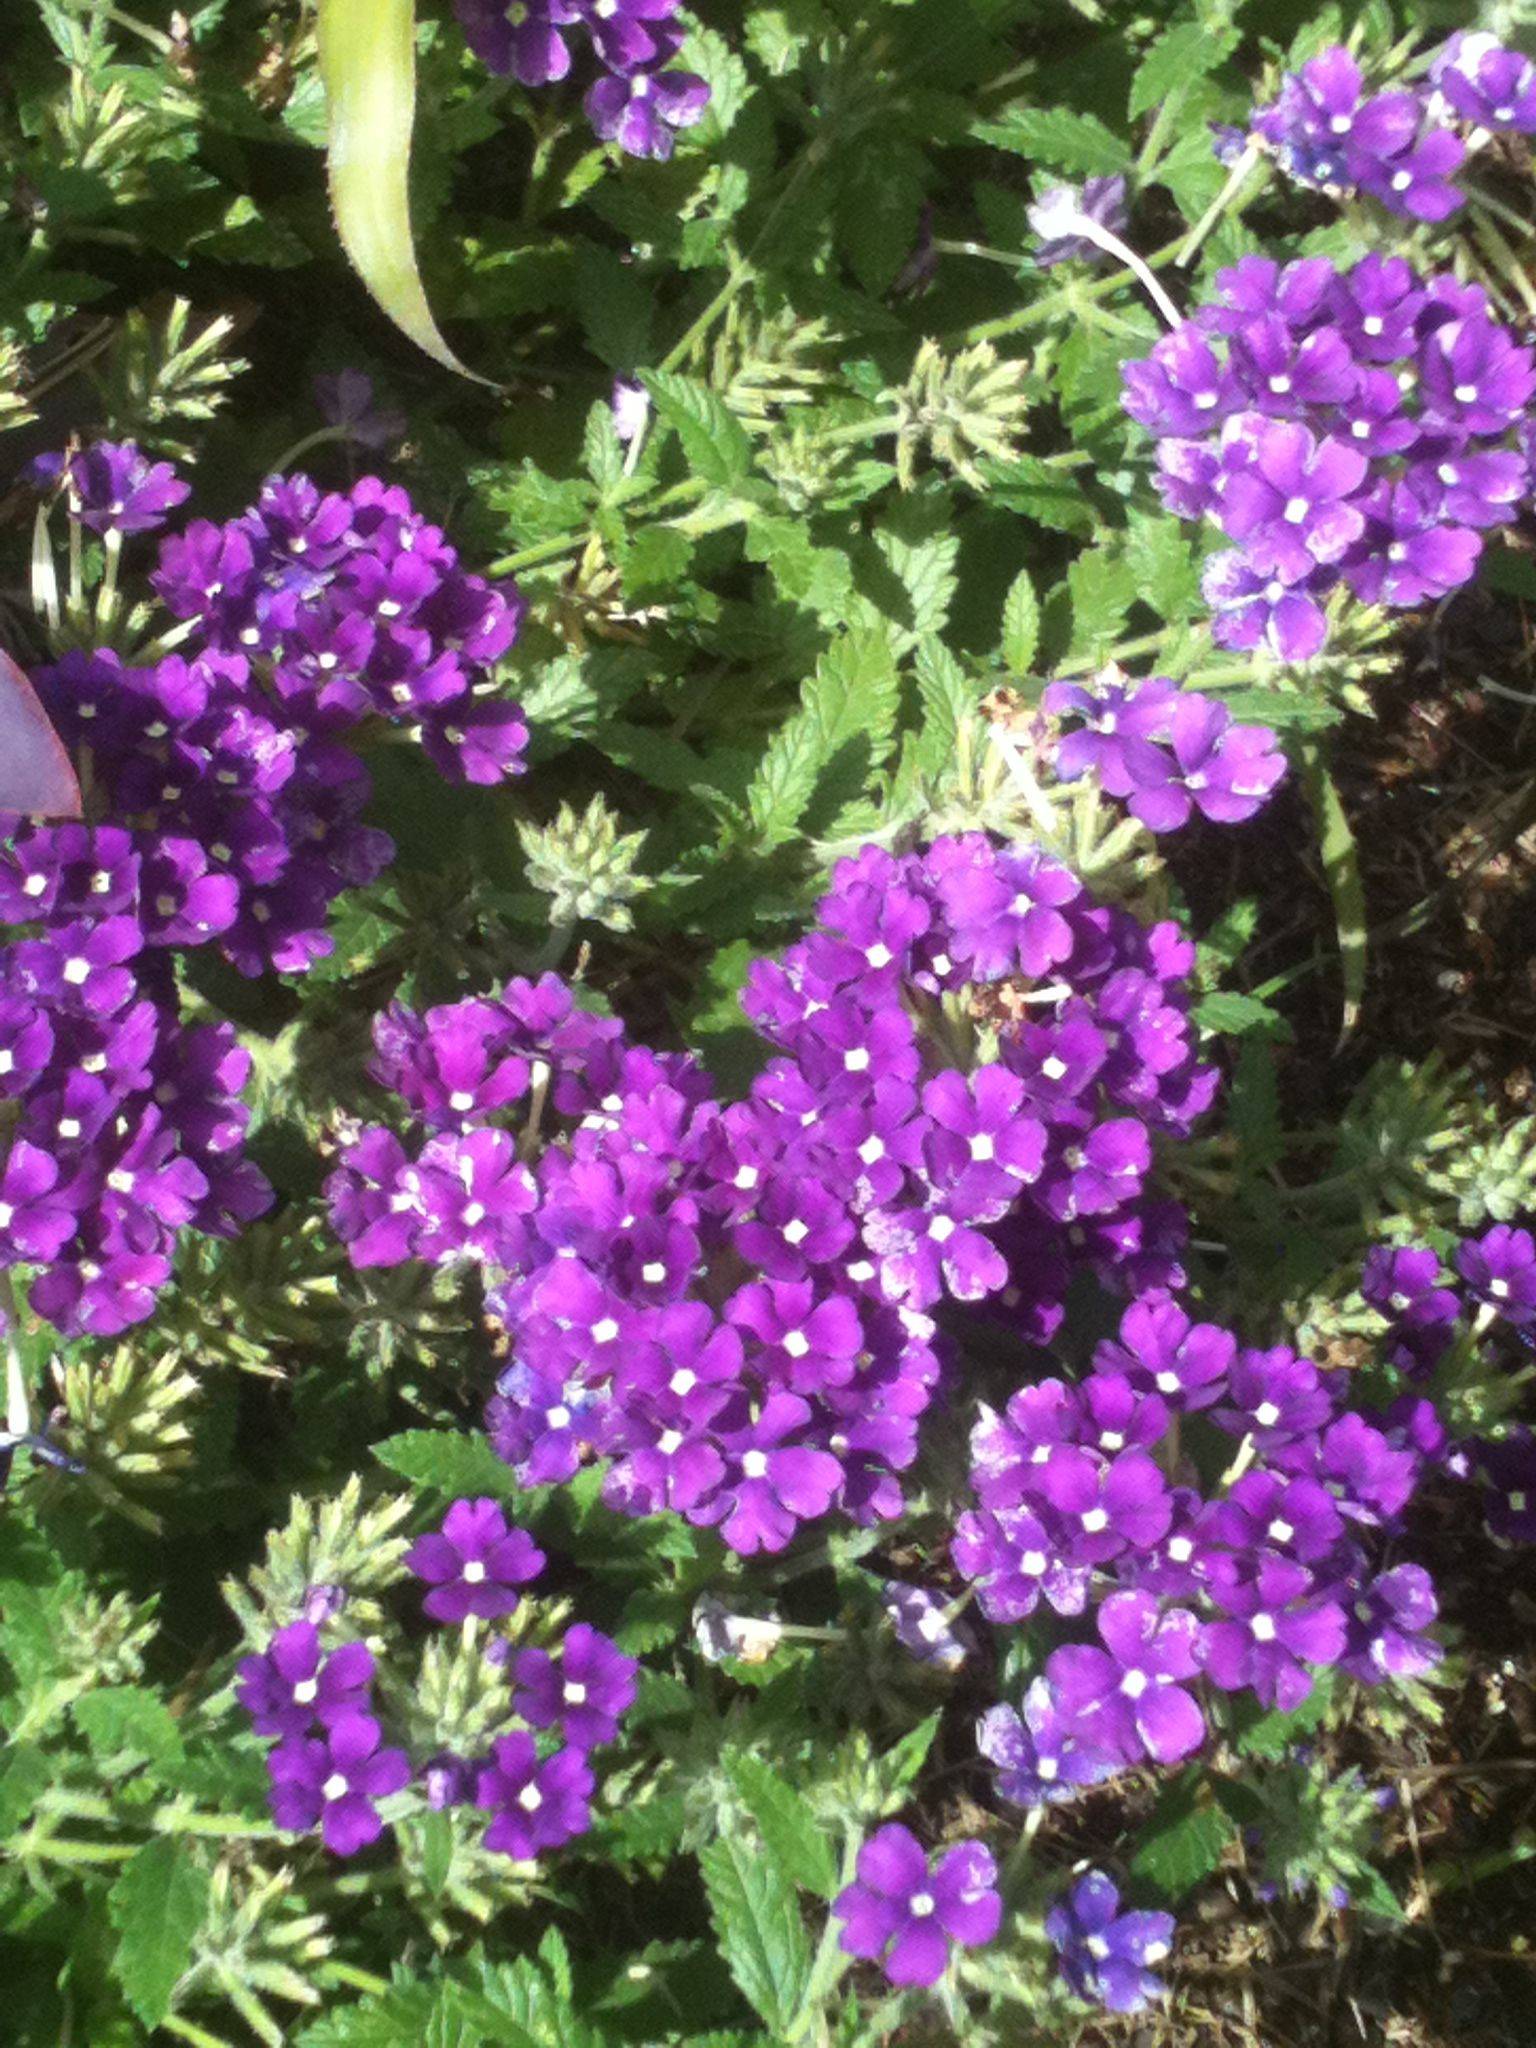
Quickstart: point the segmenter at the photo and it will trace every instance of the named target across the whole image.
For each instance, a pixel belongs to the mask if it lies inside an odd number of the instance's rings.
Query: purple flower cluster
[[[586,92],[584,108],[597,136],[633,156],[666,160],[671,155],[676,131],[698,123],[710,99],[709,86],[695,74],[669,68],[684,37],[677,18],[680,0],[527,0],[509,6],[506,0],[454,0],[467,43],[491,71],[535,88],[563,81],[573,68],[572,36],[584,31],[601,74]]]
[[[918,1424],[946,1373],[934,1313],[943,1299],[986,1300],[1029,1336],[1050,1337],[1074,1273],[1087,1268],[1117,1287],[1181,1284],[1179,1216],[1145,1195],[1153,1131],[1184,1134],[1211,1101],[1217,1077],[1197,1060],[1189,1009],[1193,950],[1175,930],[1093,902],[1075,877],[1033,847],[1002,848],[974,833],[899,858],[873,847],[839,866],[811,936],[750,974],[744,1007],[777,1052],[741,1103],[720,1105],[694,1062],[628,1044],[617,1025],[580,1012],[554,977],[417,1016],[395,1009],[378,1022],[376,1076],[403,1098],[419,1127],[408,1143],[383,1127],[359,1133],[327,1187],[337,1228],[359,1266],[416,1258],[479,1266],[512,1355],[487,1414],[493,1445],[526,1485],[563,1482],[586,1460],[608,1460],[604,1497],[621,1512],[676,1511],[743,1553],[783,1548],[801,1525],[836,1509],[865,1524],[902,1512],[901,1474],[916,1457]],[[551,1132],[533,1160],[499,1122],[537,1086]],[[997,1055],[972,1074],[956,1063],[983,1030]]]
[[[381,1747],[381,1729],[369,1710],[375,1669],[371,1652],[361,1643],[345,1644],[322,1658],[317,1627],[302,1619],[278,1631],[265,1651],[241,1660],[237,1696],[258,1733],[279,1738],[267,1757],[273,1819],[284,1829],[306,1833],[318,1827],[327,1850],[348,1857],[379,1839],[384,1827],[376,1802],[406,1787],[412,1772],[405,1751]]]
[[[1419,221],[1440,222],[1461,207],[1464,196],[1453,180],[1470,153],[1496,135],[1536,135],[1536,63],[1483,32],[1461,32],[1452,36],[1431,62],[1424,83],[1414,88],[1368,94],[1359,65],[1346,48],[1332,46],[1283,79],[1275,102],[1254,112],[1251,135],[1296,182],[1337,194],[1365,191],[1391,212]]]
[[[1469,1346],[1491,1344],[1501,1335],[1513,1341],[1521,1358],[1536,1342],[1536,1241],[1527,1229],[1500,1224],[1458,1243],[1452,1257],[1453,1272],[1446,1273],[1435,1250],[1415,1246],[1377,1247],[1367,1258],[1362,1278],[1363,1298],[1386,1320],[1385,1355],[1411,1388],[1398,1405],[1414,1419],[1415,1437],[1425,1456],[1438,1462],[1450,1475],[1476,1483],[1490,1537],[1499,1545],[1536,1542],[1536,1431],[1517,1421],[1493,1437],[1455,1437],[1443,1425],[1433,1404],[1419,1393],[1458,1341]]]
[[[440,1755],[428,1769],[429,1797],[436,1806],[474,1803],[490,1815],[484,1840],[487,1848],[528,1861],[589,1831],[594,1782],[589,1753],[615,1740],[620,1722],[636,1698],[638,1666],[609,1639],[583,1622],[571,1626],[555,1653],[533,1645],[511,1650],[499,1638],[493,1645],[493,1661],[509,1668],[512,1687],[508,1727],[482,1759]],[[411,1571],[430,1586],[423,1610],[441,1624],[506,1617],[520,1605],[519,1589],[540,1575],[546,1560],[524,1531],[510,1527],[495,1500],[458,1500],[449,1509],[440,1530],[418,1538],[404,1560]]]
[[[1119,1889],[1105,1873],[1089,1870],[1049,1912],[1045,1922],[1046,1933],[1057,1950],[1062,1977],[1078,1996],[1116,2012],[1135,2013],[1163,1994],[1165,1988],[1154,1969],[1170,1955],[1175,1926],[1172,1916],[1161,1912],[1121,1912]]]
[[[1263,807],[1285,774],[1286,763],[1270,728],[1235,723],[1224,705],[1159,676],[1134,681],[1112,668],[1085,685],[1057,681],[1046,689],[1042,702],[1048,712],[1082,721],[1056,748],[1055,765],[1060,780],[1072,782],[1091,769],[1105,792],[1126,801],[1130,812],[1157,834],[1181,829],[1195,812],[1223,825],[1247,821]]]
[[[1253,256],[1218,274],[1216,301],[1158,341],[1150,357],[1124,365],[1125,409],[1158,439],[1158,487],[1167,507],[1186,519],[1211,518],[1234,544],[1208,561],[1204,581],[1218,643],[1237,649],[1265,645],[1281,660],[1300,661],[1317,654],[1327,638],[1326,600],[1342,585],[1364,603],[1408,608],[1442,597],[1471,578],[1487,530],[1509,523],[1532,487],[1525,417],[1536,382],[1531,354],[1493,316],[1482,288],[1443,275],[1424,281],[1401,259],[1372,254],[1342,273],[1322,257],[1280,265]]]
[[[977,1947],[994,1939],[1003,1915],[995,1859],[979,1842],[962,1842],[946,1850],[934,1864],[912,1833],[898,1822],[884,1826],[861,1845],[856,1862],[856,1881],[842,1889],[833,1903],[833,1915],[843,1923],[838,1942],[846,1954],[878,1962],[888,1980],[898,1986],[932,1986],[947,1968],[951,1944]]]
[[[980,1505],[958,1518],[952,1553],[992,1622],[1019,1624],[1043,1604],[1065,1618],[1093,1612],[1097,1641],[1054,1649],[1017,1710],[1001,1705],[984,1716],[977,1735],[1005,1797],[1033,1808],[1148,1760],[1171,1765],[1206,1742],[1203,1684],[1290,1712],[1309,1694],[1315,1668],[1334,1665],[1362,1684],[1424,1673],[1440,1655],[1425,1633],[1437,1614],[1429,1577],[1411,1562],[1384,1568],[1379,1560],[1428,1461],[1409,1412],[1393,1411],[1375,1423],[1346,1406],[1344,1375],[1326,1373],[1288,1349],[1246,1350],[1219,1325],[1194,1321],[1173,1296],[1152,1290],[1125,1310],[1116,1339],[1101,1342],[1081,1383],[1049,1378],[1019,1389],[1000,1415],[984,1405],[972,1436],[972,1482]],[[1195,1474],[1226,1466],[1220,1482],[1202,1491]]]
[[[433,1808],[474,1803],[487,1813],[486,1847],[528,1860],[572,1840],[591,1827],[592,1750],[614,1741],[637,1692],[638,1664],[587,1623],[576,1623],[553,1650],[494,1639],[487,1657],[510,1679],[506,1728],[482,1758],[440,1754],[423,1771],[428,1802]],[[379,1839],[383,1824],[375,1803],[409,1784],[413,1770],[404,1750],[386,1748],[370,1707],[376,1664],[367,1646],[350,1642],[322,1656],[318,1621],[307,1616],[277,1631],[265,1651],[240,1662],[236,1695],[258,1734],[278,1738],[268,1757],[271,1809],[279,1826],[304,1833],[319,1827],[326,1848],[345,1857]],[[499,1620],[519,1607],[520,1588],[541,1574],[546,1559],[523,1530],[509,1527],[497,1502],[481,1499],[453,1502],[439,1530],[420,1536],[405,1557],[408,1568],[429,1587],[423,1610],[438,1623],[471,1627],[475,1619]],[[336,1605],[327,1588],[317,1604],[323,1620]]]
[[[341,891],[374,879],[393,855],[388,837],[361,822],[371,780],[343,736],[367,716],[419,721],[426,750],[451,778],[484,781],[518,770],[525,733],[517,708],[479,695],[490,665],[515,635],[520,601],[462,572],[441,533],[413,512],[404,494],[368,478],[346,495],[325,495],[301,477],[270,482],[254,510],[221,528],[202,521],[161,545],[156,585],[174,613],[198,626],[187,650],[135,668],[108,652],[73,652],[35,677],[38,697],[66,748],[89,765],[89,823],[15,824],[0,855],[0,920],[19,934],[0,950],[0,1098],[10,1104],[11,1140],[0,1170],[0,1266],[41,1266],[30,1303],[68,1334],[112,1334],[149,1315],[182,1228],[231,1237],[271,1200],[265,1179],[241,1153],[248,1114],[238,1099],[250,1062],[227,1024],[183,1022],[175,961],[181,951],[211,946],[242,973],[301,972],[331,949],[326,912]],[[115,519],[123,532],[151,524],[149,501],[174,502],[162,480],[112,447],[72,459],[79,516]]]

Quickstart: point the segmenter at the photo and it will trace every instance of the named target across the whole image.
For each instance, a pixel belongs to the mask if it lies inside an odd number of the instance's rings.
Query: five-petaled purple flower
[[[384,1827],[375,1802],[403,1789],[412,1775],[409,1760],[403,1750],[382,1748],[379,1725],[370,1715],[349,1711],[330,1723],[319,1738],[288,1737],[268,1757],[271,1811],[279,1827],[306,1832],[318,1824],[326,1847],[339,1856],[351,1856],[378,1839]]]
[[[423,1610],[435,1620],[453,1624],[471,1616],[491,1618],[512,1613],[519,1604],[519,1588],[539,1576],[546,1557],[523,1530],[509,1527],[501,1507],[490,1498],[456,1501],[446,1513],[440,1532],[420,1536],[404,1558],[409,1569],[432,1586],[423,1601]]]
[[[844,1923],[838,1939],[845,1953],[879,1962],[887,1978],[896,1985],[932,1985],[942,1976],[948,1962],[951,1942],[968,1947],[987,1943],[997,1934],[1003,1912],[993,1857],[980,1843],[965,1842],[948,1849],[934,1865],[913,1834],[900,1823],[889,1823],[864,1842],[857,1856],[856,1881],[843,1889],[833,1903],[833,1915]]]
[[[1059,1955],[1061,1973],[1071,1988],[1081,1997],[1115,2012],[1138,2012],[1166,1989],[1154,1969],[1170,1955],[1175,1925],[1172,1915],[1159,1912],[1121,1912],[1119,1889],[1105,1873],[1091,1870],[1048,1912],[1044,1927]]]

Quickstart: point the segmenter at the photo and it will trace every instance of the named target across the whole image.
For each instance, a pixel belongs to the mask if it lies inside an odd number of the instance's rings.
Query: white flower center
[[[81,986],[88,980],[91,970],[89,962],[83,958],[77,957],[67,961],[63,969],[63,980],[73,986]]]
[[[1289,499],[1284,507],[1284,518],[1287,523],[1300,525],[1306,518],[1310,508],[1308,500],[1303,497],[1297,496]]]
[[[322,1796],[328,1802],[334,1802],[347,1795],[350,1789],[348,1780],[341,1772],[335,1772],[327,1778],[322,1787]]]
[[[746,1452],[742,1459],[742,1470],[745,1477],[754,1480],[762,1479],[768,1471],[768,1457],[763,1451],[754,1449]]]
[[[1274,1620],[1267,1614],[1260,1613],[1253,1616],[1251,1622],[1251,1633],[1257,1641],[1266,1643],[1275,1640],[1277,1632]]]
[[[1102,1532],[1108,1526],[1109,1518],[1107,1511],[1101,1507],[1095,1507],[1084,1512],[1081,1517],[1082,1526],[1085,1532],[1090,1534]]]
[[[294,1702],[299,1705],[307,1706],[316,1699],[318,1692],[318,1681],[312,1677],[300,1681],[294,1685],[292,1695]]]
[[[935,1911],[935,1900],[929,1893],[916,1893],[909,1899],[909,1913],[914,1918],[927,1918]]]
[[[543,1805],[543,1796],[536,1785],[528,1784],[517,1795],[517,1804],[530,1814],[536,1812]]]
[[[546,1412],[545,1420],[548,1428],[554,1431],[562,1430],[568,1427],[572,1419],[570,1410],[562,1405],[557,1405]]]
[[[1280,1409],[1274,1402],[1266,1400],[1259,1405],[1254,1412],[1254,1420],[1261,1427],[1268,1428],[1274,1426],[1280,1418]]]
[[[973,1160],[979,1162],[992,1161],[995,1157],[995,1141],[989,1133],[977,1133],[970,1139],[970,1152]]]
[[[485,1581],[487,1570],[483,1561],[472,1559],[464,1563],[461,1575],[464,1582],[471,1585],[477,1585]]]
[[[613,1317],[604,1317],[592,1326],[591,1334],[594,1342],[604,1344],[613,1340],[618,1335],[619,1325]]]
[[[563,1691],[563,1698],[566,1704],[573,1706],[580,1706],[585,1704],[587,1699],[587,1689],[584,1684],[573,1681],[565,1685]]]
[[[1128,1699],[1136,1700],[1148,1689],[1149,1680],[1146,1671],[1133,1669],[1125,1672],[1121,1681],[1120,1690]]]
[[[1053,1082],[1061,1080],[1068,1071],[1067,1064],[1053,1053],[1042,1062],[1040,1071],[1044,1077]]]
[[[681,1367],[672,1376],[668,1383],[671,1393],[681,1397],[689,1393],[697,1383],[697,1375],[691,1368]]]
[[[789,1356],[800,1359],[810,1352],[810,1341],[802,1330],[793,1330],[785,1334],[782,1340],[782,1347]]]

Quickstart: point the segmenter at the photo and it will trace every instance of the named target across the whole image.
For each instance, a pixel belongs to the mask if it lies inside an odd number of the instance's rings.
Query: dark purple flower
[[[315,377],[313,388],[317,407],[328,424],[344,429],[346,439],[365,449],[380,450],[395,446],[406,434],[405,414],[376,404],[374,383],[366,373],[347,367],[337,373]]]
[[[164,524],[169,512],[188,498],[191,488],[167,462],[152,463],[135,444],[102,442],[90,444],[69,459],[67,470],[72,513],[82,524],[101,534],[116,533],[129,534],[151,531]]]
[[[557,1728],[570,1749],[583,1752],[614,1740],[621,1719],[636,1697],[638,1664],[623,1654],[610,1639],[582,1622],[568,1629],[557,1661],[542,1649],[530,1648],[516,1652],[512,1667],[515,1684],[514,1709],[530,1726],[541,1729]]]
[[[325,1846],[337,1856],[351,1856],[378,1839],[384,1827],[375,1802],[405,1788],[412,1771],[404,1750],[380,1748],[381,1732],[377,1721],[365,1713],[345,1713],[330,1724],[320,1738],[288,1737],[268,1756],[269,1802],[276,1824],[287,1831],[307,1831],[319,1824]]]
[[[562,1748],[540,1763],[533,1736],[520,1731],[498,1739],[493,1746],[493,1761],[479,1772],[475,1802],[493,1815],[484,1838],[486,1847],[524,1861],[534,1860],[544,1851],[562,1846],[591,1828],[590,1801],[595,1781],[584,1752]]]
[[[257,1733],[282,1736],[305,1734],[317,1720],[327,1724],[366,1709],[374,1675],[374,1657],[362,1642],[344,1645],[322,1659],[316,1625],[301,1619],[276,1632],[265,1652],[243,1659],[237,1669],[237,1700],[252,1718]]]
[[[1396,1566],[1372,1578],[1354,1597],[1347,1615],[1347,1636],[1340,1667],[1363,1683],[1376,1684],[1390,1679],[1422,1677],[1435,1667],[1443,1654],[1441,1646],[1426,1635],[1439,1613],[1432,1582],[1422,1567],[1409,1563]]]
[[[672,155],[676,131],[691,127],[703,118],[711,92],[703,79],[687,72],[670,70],[612,75],[597,80],[588,91],[583,105],[598,139],[615,142],[625,154],[664,161]]]
[[[1536,1242],[1529,1231],[1496,1224],[1480,1238],[1467,1239],[1456,1249],[1455,1264],[1471,1293],[1514,1326],[1523,1327],[1536,1321]]]
[[[844,1888],[833,1902],[832,1914],[843,1923],[838,1942],[846,1954],[879,1962],[888,1980],[897,1985],[933,1985],[948,1965],[950,1943],[973,1947],[993,1940],[1001,1923],[1002,1907],[993,1857],[980,1843],[966,1841],[947,1850],[933,1867],[916,1838],[900,1823],[889,1823],[866,1840],[858,1852],[856,1881]]]
[[[1120,1891],[1103,1872],[1090,1871],[1047,1914],[1044,1929],[1059,1953],[1061,1974],[1078,1996],[1116,2012],[1136,2012],[1164,1994],[1165,1987],[1154,1969],[1170,1955],[1175,1926],[1173,1915],[1157,1912],[1120,1912]]]
[[[520,1603],[519,1587],[538,1577],[547,1560],[524,1530],[508,1527],[502,1508],[491,1498],[457,1500],[447,1511],[440,1533],[420,1536],[405,1556],[406,1567],[433,1586],[422,1602],[425,1613],[450,1625],[473,1615],[488,1619],[512,1613]]]

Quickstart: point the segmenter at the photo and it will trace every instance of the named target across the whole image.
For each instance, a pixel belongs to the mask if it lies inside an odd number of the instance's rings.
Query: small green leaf
[[[1083,175],[1110,174],[1125,168],[1128,146],[1094,116],[1059,107],[1016,109],[996,120],[978,123],[971,132],[980,140],[1055,168]]]
[[[1132,1874],[1173,1900],[1182,1896],[1218,1866],[1235,1830],[1233,1820],[1212,1797],[1203,1772],[1192,1768],[1166,1788],[1144,1827],[1131,1866]]]
[[[526,1492],[515,1482],[511,1470],[496,1456],[484,1434],[425,1428],[406,1431],[385,1439],[373,1447],[374,1456],[390,1470],[411,1481],[416,1486],[456,1497],[482,1495],[510,1497]]]
[[[168,2014],[175,1985],[191,1963],[193,1942],[202,1925],[209,1898],[209,1880],[187,1842],[167,1835],[145,1844],[124,1867],[108,1895],[108,1912],[119,1933],[114,1969],[129,2002],[146,2026],[156,2027]]]
[[[1009,591],[1004,604],[1001,652],[1010,673],[1019,678],[1028,677],[1038,647],[1040,627],[1039,600],[1029,571],[1020,572]]]
[[[659,415],[676,429],[692,473],[707,483],[725,488],[745,478],[751,463],[751,443],[743,427],[717,394],[696,379],[674,372],[655,370],[641,373]]]
[[[390,319],[435,361],[465,376],[486,384],[458,360],[436,327],[417,266],[410,217],[408,185],[415,98],[415,0],[318,0],[319,59],[328,102],[328,168],[333,208],[340,240],[359,276]]]

